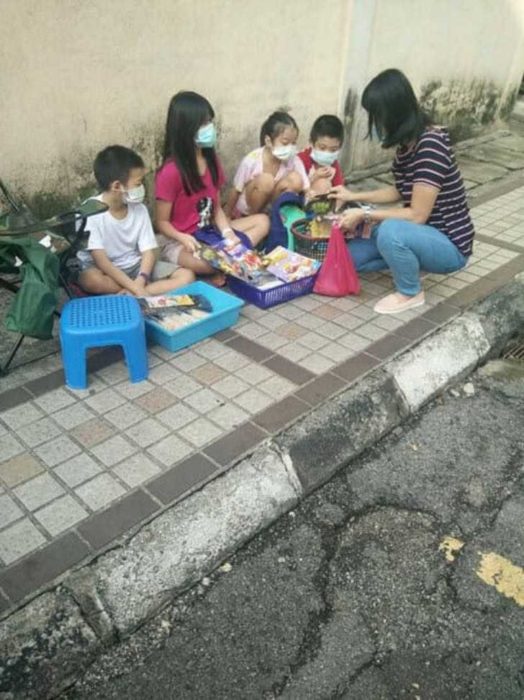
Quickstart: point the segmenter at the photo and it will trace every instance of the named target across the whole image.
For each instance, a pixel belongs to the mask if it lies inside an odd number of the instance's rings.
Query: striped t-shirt
[[[398,147],[393,164],[393,173],[397,190],[401,195],[405,206],[411,206],[413,184],[427,184],[439,190],[431,215],[426,223],[440,230],[456,245],[463,255],[467,256],[471,255],[474,233],[474,228],[469,212],[464,185],[451,146],[448,133],[445,129],[433,127],[426,130],[422,135],[414,148]]]

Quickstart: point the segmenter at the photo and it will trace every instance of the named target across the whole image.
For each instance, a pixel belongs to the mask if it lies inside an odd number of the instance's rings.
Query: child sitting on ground
[[[97,155],[94,162],[94,174],[102,193],[96,198],[108,205],[108,210],[90,219],[87,250],[77,252],[80,265],[79,284],[89,294],[107,294],[128,293],[135,296],[162,294],[194,281],[193,272],[169,263],[156,261],[157,244],[147,208],[143,203],[145,192],[142,182],[146,172],[142,158],[129,148],[117,145],[105,148]]]
[[[299,131],[295,119],[285,112],[274,112],[262,125],[260,135],[260,146],[242,159],[234,178],[233,187],[229,194],[225,209],[231,216],[244,216],[262,211],[281,194],[287,191],[299,193],[309,191],[310,184],[302,161],[298,158],[296,144]]]
[[[200,244],[195,237],[198,229],[212,225],[219,235],[234,244],[241,240],[249,247],[256,246],[269,232],[269,220],[267,216],[259,214],[238,220],[229,220],[220,204],[220,188],[225,181],[223,170],[215,152],[216,134],[213,109],[208,100],[196,93],[185,91],[176,94],[172,99],[169,106],[166,126],[163,164],[157,173],[155,186],[156,208],[155,223],[162,246],[162,258],[192,270],[198,275],[211,275],[216,272],[207,262],[194,256]],[[220,284],[215,274],[214,283]]]
[[[310,195],[323,195],[328,193],[332,187],[344,184],[344,180],[338,160],[344,137],[344,128],[340,119],[333,115],[322,115],[315,120],[310,133],[310,146],[302,151],[298,155],[302,162],[308,175],[311,186]]]

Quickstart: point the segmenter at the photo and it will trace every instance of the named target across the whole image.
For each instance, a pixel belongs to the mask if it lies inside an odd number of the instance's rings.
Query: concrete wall
[[[363,140],[363,114],[358,105],[363,86],[380,70],[395,66],[404,70],[429,105],[439,107],[441,120],[451,120],[458,135],[469,135],[498,116],[508,105],[524,71],[524,2],[520,0],[265,0],[91,0],[1,0],[2,40],[0,44],[0,176],[31,197],[42,211],[55,211],[91,180],[91,162],[97,150],[115,141],[138,148],[152,168],[157,165],[167,105],[176,90],[193,89],[206,95],[216,109],[220,131],[219,151],[230,176],[239,158],[258,143],[259,124],[276,107],[290,107],[302,130],[301,144],[305,143],[312,119],[324,110],[344,115],[350,136],[344,156],[345,166],[364,166],[388,155]]]
[[[100,148],[115,142],[136,147],[153,167],[162,140],[166,111],[171,96],[180,89],[193,89],[205,95],[216,109],[220,131],[219,150],[230,175],[240,156],[257,145],[260,126],[269,113],[280,107],[289,107],[300,125],[304,143],[312,120],[320,112],[337,110],[340,100],[340,64],[348,34],[348,3],[343,0],[178,0],[1,0],[0,14],[3,31],[0,46],[0,79],[1,119],[0,174],[17,187],[44,200],[53,191],[70,196],[90,178],[92,158]],[[48,202],[49,208],[59,204],[55,199]]]
[[[353,144],[351,150],[346,153],[346,166],[362,167],[387,155],[362,140],[367,128],[367,119],[359,104],[362,91],[369,80],[386,68],[397,67],[406,73],[426,108],[435,114],[437,120],[450,126],[454,139],[471,137],[499,118],[508,118],[524,71],[524,0],[353,0],[350,46],[345,78],[346,100],[345,109]]]

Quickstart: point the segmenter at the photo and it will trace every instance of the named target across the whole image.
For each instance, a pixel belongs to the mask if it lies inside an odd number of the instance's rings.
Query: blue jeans
[[[388,219],[373,228],[371,239],[354,239],[348,242],[348,246],[358,272],[378,271],[390,268],[397,290],[407,296],[414,296],[421,291],[420,270],[432,273],[447,274],[457,271],[465,266],[467,259],[450,240],[447,236],[434,227],[396,219]]]

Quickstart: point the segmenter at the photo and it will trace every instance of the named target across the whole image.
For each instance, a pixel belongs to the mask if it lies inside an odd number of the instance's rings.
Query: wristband
[[[150,275],[144,272],[140,271],[138,274],[139,277],[143,277],[146,283],[148,283],[150,280]]]
[[[226,237],[224,236],[228,233],[234,233],[233,229],[231,227],[227,227],[220,233],[222,233],[222,237]]]
[[[369,205],[365,205],[361,207],[364,213],[364,224],[368,225],[372,223],[371,218],[371,213],[372,209]]]

